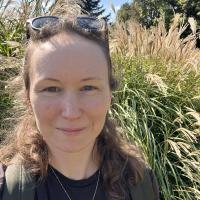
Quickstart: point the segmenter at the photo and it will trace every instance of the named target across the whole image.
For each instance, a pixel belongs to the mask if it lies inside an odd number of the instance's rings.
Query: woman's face
[[[40,44],[37,46],[33,46],[33,52],[30,63],[30,103],[36,122],[39,132],[43,135],[44,139],[51,150],[60,150],[66,152],[77,152],[89,147],[93,147],[96,139],[103,128],[107,112],[110,106],[111,98],[111,93],[108,78],[108,68],[106,58],[100,47],[96,44],[76,34],[69,34],[63,33],[53,37],[50,41]]]

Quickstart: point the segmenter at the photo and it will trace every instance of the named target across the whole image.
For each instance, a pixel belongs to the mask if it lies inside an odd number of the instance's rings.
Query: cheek
[[[109,110],[110,106],[110,98],[106,96],[107,97],[96,96],[98,97],[89,97],[84,99],[84,103],[83,101],[85,111],[89,113],[94,117],[99,118],[99,121],[103,116],[103,119],[106,115],[108,110]]]
[[[50,101],[44,100],[37,98],[32,101],[32,107],[33,111],[37,124],[46,122],[53,121],[58,114],[58,110],[54,108],[58,108],[58,105],[55,105],[55,101],[54,103]]]
[[[94,134],[96,138],[99,134],[100,134],[103,128],[105,123],[106,115],[110,107],[110,101],[107,99],[102,98],[98,98],[94,100],[87,103],[85,107],[85,109],[87,113],[88,120],[89,120],[91,124],[92,130],[93,136]]]

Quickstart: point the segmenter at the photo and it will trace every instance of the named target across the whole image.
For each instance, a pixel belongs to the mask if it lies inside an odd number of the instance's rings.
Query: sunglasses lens
[[[96,31],[102,29],[102,23],[97,19],[92,18],[88,18],[78,17],[77,20],[77,25],[82,28],[91,30],[95,31],[96,29]]]
[[[41,18],[37,18],[33,20],[32,25],[34,28],[41,28],[45,26],[46,25],[50,25],[55,23],[59,20],[58,19],[57,17],[39,17]]]

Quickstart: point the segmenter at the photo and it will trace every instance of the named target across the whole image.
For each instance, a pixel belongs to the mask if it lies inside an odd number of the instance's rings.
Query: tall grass
[[[1,0],[0,5],[0,54],[7,56],[12,56],[21,55],[23,48],[22,44],[26,43],[26,20],[33,17],[47,15],[56,15],[63,16],[67,17],[66,14],[75,14],[80,13],[80,6],[77,4],[79,0],[43,0],[45,1],[35,0],[32,1],[28,0],[20,0],[16,1],[8,0]]]
[[[139,24],[135,22],[129,22],[125,24],[117,23],[115,27],[115,30],[111,31],[111,39],[112,43],[111,48],[112,52],[128,56],[135,56],[154,57],[158,58],[159,57],[168,62],[168,68],[169,72],[172,68],[170,68],[173,62],[178,62],[182,65],[181,70],[185,71],[193,69],[197,73],[199,73],[200,63],[200,50],[196,48],[196,39],[198,36],[198,34],[190,34],[185,38],[181,39],[181,34],[185,31],[189,24],[182,24],[181,20],[180,15],[176,15],[173,22],[170,27],[168,33],[165,28],[165,23],[161,20],[157,26],[153,27],[149,30],[144,28]]]
[[[126,24],[118,24],[111,32],[110,38],[115,72],[121,83],[120,89],[114,93],[114,99],[112,111],[113,118],[117,119],[127,137],[131,141],[135,141],[142,149],[147,161],[155,171],[160,187],[162,199],[167,200],[200,200],[200,95],[200,66],[199,62],[200,56],[200,52],[195,46],[196,39],[194,34],[185,39],[181,39],[181,34],[187,25],[178,26],[177,17],[171,27],[170,31],[167,33],[161,21],[157,27],[147,30],[136,23],[131,21]]]

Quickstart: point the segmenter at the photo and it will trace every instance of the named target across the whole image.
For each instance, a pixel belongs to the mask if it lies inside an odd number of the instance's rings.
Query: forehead
[[[63,71],[67,73],[75,71],[78,74],[83,73],[81,74],[94,73],[100,76],[105,76],[105,73],[107,73],[108,69],[106,57],[101,47],[96,43],[76,34],[70,34],[62,33],[55,36],[50,39],[50,40],[45,42],[38,45],[33,46],[33,50],[30,62],[31,67],[31,71],[33,74],[37,74],[41,76],[43,74],[47,75],[47,73],[52,73],[56,74]]]

